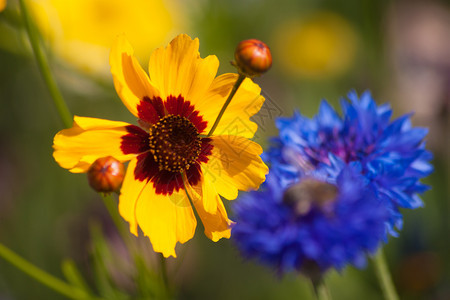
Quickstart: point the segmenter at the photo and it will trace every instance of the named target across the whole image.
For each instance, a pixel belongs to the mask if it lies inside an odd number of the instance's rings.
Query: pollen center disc
[[[175,115],[169,115],[160,119],[158,123],[152,125],[150,129],[150,136],[149,140],[150,150],[155,160],[158,164],[160,170],[165,170],[173,172],[180,172],[189,168],[196,160],[198,158],[201,151],[201,139],[198,135],[198,130],[191,121],[184,117]]]

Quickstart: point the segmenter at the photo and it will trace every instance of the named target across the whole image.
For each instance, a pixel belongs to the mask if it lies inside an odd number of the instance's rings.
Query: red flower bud
[[[123,181],[125,173],[125,169],[123,164],[112,156],[109,156],[97,159],[90,167],[87,173],[89,185],[96,191],[99,192],[108,193],[119,190]]]
[[[237,47],[235,51],[235,65],[239,68],[239,72],[248,77],[260,76],[263,73],[270,69],[272,62],[272,58],[271,53],[269,48],[266,44],[261,41],[254,39],[248,39],[240,42]]]

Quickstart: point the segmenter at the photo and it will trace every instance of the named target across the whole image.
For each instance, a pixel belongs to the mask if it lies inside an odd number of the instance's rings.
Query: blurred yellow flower
[[[6,6],[6,0],[0,0],[0,12],[4,10]]]
[[[276,29],[275,53],[283,68],[293,75],[298,75],[309,78],[317,78],[330,77],[342,74],[350,67],[355,58],[357,50],[357,34],[351,24],[343,18],[336,14],[329,12],[319,12],[308,16],[304,19],[297,19],[289,20]]]
[[[182,23],[180,16],[174,16],[175,12],[169,11],[166,5],[167,1],[159,0],[136,0],[132,1],[116,0],[28,0],[38,26],[58,56],[69,63],[74,65],[83,71],[105,75],[109,74],[108,54],[112,44],[118,34],[125,33],[136,48],[136,56],[143,61],[147,61],[151,50],[163,43],[172,35],[172,31]]]

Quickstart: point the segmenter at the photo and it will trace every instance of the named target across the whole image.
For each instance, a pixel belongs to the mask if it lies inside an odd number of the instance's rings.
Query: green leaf
[[[62,271],[68,282],[77,287],[88,295],[93,295],[93,294],[86,282],[77,268],[73,260],[69,259],[65,259],[62,263]]]
[[[112,261],[112,256],[107,243],[104,238],[100,225],[96,224],[91,227],[91,232],[93,244],[93,256],[94,276],[96,284],[97,289],[101,296],[109,300],[125,300],[132,298],[115,286],[112,280],[108,270],[106,266],[105,261]]]

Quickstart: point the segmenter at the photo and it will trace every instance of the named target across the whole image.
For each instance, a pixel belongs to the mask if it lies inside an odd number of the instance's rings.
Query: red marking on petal
[[[191,165],[189,169],[186,172],[186,176],[188,181],[191,186],[194,186],[198,184],[200,180],[202,175],[200,165],[199,163],[194,163],[196,164]]]
[[[200,134],[205,130],[207,126],[207,122],[203,120],[203,119],[195,109],[194,105],[191,104],[190,101],[185,101],[183,97],[180,95],[177,97],[173,96],[169,96],[165,104],[166,109],[169,114],[177,115],[185,117],[189,119],[194,125],[197,129]]]
[[[179,115],[184,117],[188,117],[194,110],[194,106],[190,104],[190,101],[185,101],[183,97],[180,95],[177,97],[173,96],[169,96],[166,101],[165,104],[168,114]]]
[[[159,119],[165,115],[163,100],[159,97],[150,98],[146,96],[141,101],[137,106],[138,116],[141,120],[147,123],[152,124],[157,123]]]
[[[155,177],[159,172],[159,168],[157,163],[155,162],[151,153],[147,152],[142,154],[137,157],[137,162],[136,167],[134,171],[135,179],[141,181],[147,180],[148,181]]]
[[[149,134],[145,131],[138,127],[134,125],[129,125],[125,127],[128,133],[120,138],[123,140],[121,142],[121,147],[120,145],[121,151],[125,154],[137,154],[145,152],[149,150]]]
[[[191,115],[194,110],[194,106],[190,104],[190,101],[185,101],[179,109],[181,110],[180,112],[183,116],[187,117]]]
[[[197,158],[197,162],[207,163],[209,160],[208,156],[212,154],[212,150],[214,147],[214,145],[210,142],[213,141],[209,138],[203,138],[202,140],[201,151],[199,157]]]
[[[152,181],[155,189],[155,194],[171,195],[174,191],[178,191],[184,187],[182,179],[181,173],[176,173],[164,170],[163,170],[158,173],[158,175],[154,177]]]
[[[137,162],[136,167],[134,171],[135,179],[141,181],[151,181],[155,190],[155,194],[170,195],[175,191],[178,191],[184,187],[182,179],[181,173],[172,172],[164,170],[160,170],[158,165],[155,161],[151,153],[145,153],[137,156]]]
[[[186,171],[186,175],[189,183],[193,186],[197,185],[200,180],[201,176],[202,176],[201,167],[200,168],[201,163],[207,163],[209,160],[208,156],[212,154],[212,150],[214,146],[211,143],[212,140],[209,138],[202,138],[201,152],[195,164],[191,165],[189,169],[187,170]]]
[[[200,117],[198,111],[194,111],[188,118],[196,127],[199,133],[201,133],[206,129],[207,125],[207,121],[204,121],[201,115]]]

